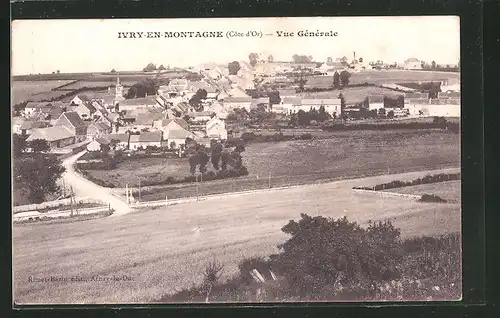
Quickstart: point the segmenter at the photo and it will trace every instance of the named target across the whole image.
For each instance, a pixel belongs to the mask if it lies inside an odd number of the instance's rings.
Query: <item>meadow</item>
[[[418,71],[404,70],[384,70],[380,71],[369,71],[353,72],[352,71],[349,84],[365,84],[363,83],[376,84],[403,83],[406,82],[439,81],[447,79],[449,81],[449,85],[458,83],[460,79],[460,73],[448,72]],[[333,82],[333,76],[316,76],[312,77],[308,77],[307,80],[306,86],[323,87],[329,87]]]
[[[81,89],[85,87],[89,88],[94,87],[108,87],[113,85],[114,86],[116,82],[116,77],[114,78],[110,78],[110,80],[108,81],[78,81],[69,85],[65,86],[62,90],[69,91],[74,90]],[[120,77],[120,82],[124,87],[128,87],[133,85],[133,84],[137,83],[137,80],[127,81],[123,81]]]
[[[278,251],[277,246],[289,237],[280,230],[290,219],[298,219],[301,213],[337,218],[343,216],[364,226],[370,221],[391,220],[396,228],[400,228],[404,238],[425,235],[432,236],[460,231],[461,216],[460,205],[455,203],[425,204],[416,201],[397,198],[387,198],[351,191],[352,186],[361,186],[368,183],[368,179],[361,179],[306,186],[298,188],[269,191],[242,196],[224,196],[216,199],[182,204],[159,208],[145,209],[116,218],[107,218],[64,224],[33,224],[13,227],[13,255],[14,301],[19,304],[28,303],[83,303],[87,304],[108,303],[149,302],[201,282],[203,270],[208,261],[217,260],[225,265],[222,281],[237,273],[237,265],[242,259],[258,256],[267,256]],[[43,283],[28,282],[30,277],[79,277],[87,281],[54,281]],[[132,280],[112,281],[91,281],[92,275],[101,277],[126,276]],[[395,178],[404,180],[404,176],[381,176],[375,178],[374,183],[386,182]],[[411,172],[406,178],[413,179],[419,174]]]
[[[328,138],[300,141],[253,143],[247,144],[245,152],[242,153],[243,161],[249,172],[249,176],[200,183],[197,187],[195,183],[171,185],[143,187],[141,197],[143,201],[160,200],[166,196],[170,198],[189,197],[200,195],[259,189],[273,187],[305,184],[347,178],[451,167],[460,166],[460,136],[446,131],[436,130],[409,131],[361,131],[339,132],[332,134]],[[189,165],[186,159],[142,159],[120,164],[116,170],[88,170],[93,177],[114,183],[116,187],[124,187],[126,182],[137,187],[140,180],[163,180],[171,176],[181,179],[189,174]],[[208,170],[213,169],[209,163]]]
[[[44,99],[49,99],[64,94],[61,92],[53,91],[51,90],[69,83],[73,82],[73,80],[49,80],[47,81],[14,81],[12,84],[12,104],[17,104],[26,101],[40,101]]]
[[[446,181],[448,182],[443,182],[426,184],[385,190],[383,191],[397,193],[408,194],[421,195],[425,194],[436,195],[450,202],[460,202],[461,198],[461,181]]]

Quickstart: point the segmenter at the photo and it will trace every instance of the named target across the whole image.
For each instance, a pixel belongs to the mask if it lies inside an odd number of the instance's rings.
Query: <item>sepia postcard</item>
[[[390,16],[382,17],[313,17],[263,18],[12,20],[12,187],[13,305],[100,304],[343,302],[461,301],[462,295],[460,119],[460,22],[457,16]]]

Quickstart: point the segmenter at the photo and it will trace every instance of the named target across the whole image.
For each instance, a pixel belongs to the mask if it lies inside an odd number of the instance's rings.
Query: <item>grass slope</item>
[[[460,231],[460,204],[423,204],[415,201],[390,198],[382,199],[378,196],[356,193],[351,190],[351,186],[365,184],[367,180],[352,180],[341,182],[241,196],[196,202],[132,213],[119,218],[109,218],[57,225],[13,226],[14,256],[14,298],[17,303],[106,303],[148,302],[201,281],[204,266],[210,259],[216,259],[226,264],[225,279],[237,272],[237,264],[242,259],[254,256],[264,256],[277,252],[276,245],[285,241],[287,237],[279,230],[291,219],[297,219],[302,211],[312,216],[318,215],[336,217],[344,216],[363,225],[369,220],[392,220],[395,226],[401,229],[403,237],[443,234]],[[69,277],[76,275],[82,277],[124,275],[131,277],[134,281],[106,282],[63,282],[29,283],[28,276],[45,277],[50,275]],[[380,182],[395,176],[376,177],[373,182]],[[415,172],[405,177],[415,178]]]

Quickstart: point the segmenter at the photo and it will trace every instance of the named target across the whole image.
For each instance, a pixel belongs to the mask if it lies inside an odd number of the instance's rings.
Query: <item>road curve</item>
[[[63,165],[66,169],[66,170],[62,177],[63,177],[67,186],[72,186],[74,192],[76,197],[91,197],[100,200],[109,204],[114,211],[110,217],[120,216],[128,213],[132,211],[128,204],[113,194],[112,190],[98,185],[88,180],[76,172],[73,165],[79,157],[86,153],[86,150],[63,160]]]

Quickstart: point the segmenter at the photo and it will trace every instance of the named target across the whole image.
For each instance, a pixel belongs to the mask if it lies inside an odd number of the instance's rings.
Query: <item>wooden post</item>
[[[199,201],[199,194],[198,179],[198,175],[196,175],[196,187],[197,201]]]
[[[141,200],[141,182],[139,179],[139,203]]]
[[[126,203],[129,204],[129,197],[128,184],[126,184]]]
[[[269,188],[271,188],[271,171],[269,171]]]

